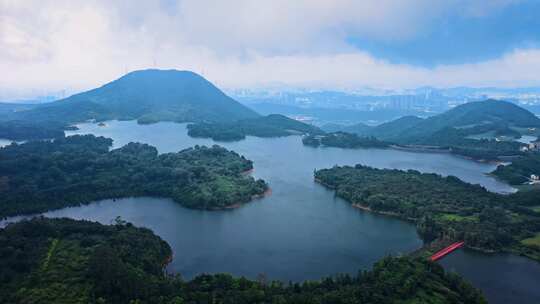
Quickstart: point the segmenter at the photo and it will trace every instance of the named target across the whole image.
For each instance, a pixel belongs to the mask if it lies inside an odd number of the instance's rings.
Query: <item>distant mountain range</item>
[[[130,73],[101,87],[50,103],[37,105],[26,111],[17,111],[8,115],[7,119],[27,120],[36,122],[43,121],[52,121],[72,123],[84,121],[91,119],[100,120],[109,120],[113,119],[126,120],[136,119],[141,123],[151,123],[161,121],[190,122],[225,122],[260,117],[257,113],[229,97],[211,83],[199,75],[190,71],[167,70],[143,70]]]

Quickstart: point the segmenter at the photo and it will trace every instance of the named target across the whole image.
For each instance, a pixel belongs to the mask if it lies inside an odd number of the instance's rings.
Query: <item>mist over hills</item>
[[[160,121],[191,122],[223,122],[260,117],[257,113],[239,103],[225,94],[214,85],[198,74],[188,71],[150,69],[131,72],[120,78],[95,89],[74,95],[64,99],[41,105],[29,110],[12,113],[7,117],[17,119],[37,121],[61,121],[70,123],[79,122],[91,119],[100,120],[108,120],[112,119],[127,120],[137,119],[141,123],[151,123]]]

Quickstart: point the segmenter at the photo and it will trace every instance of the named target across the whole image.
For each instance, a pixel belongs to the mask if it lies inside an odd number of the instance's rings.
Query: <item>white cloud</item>
[[[270,84],[334,88],[364,86],[400,88],[427,85],[445,86],[464,85],[495,85],[506,86],[539,85],[536,73],[540,67],[540,50],[518,50],[499,59],[475,64],[442,66],[429,69],[410,65],[397,65],[380,60],[348,44],[346,39],[354,34],[377,41],[413,38],[439,18],[455,14],[480,17],[512,3],[512,0],[431,1],[427,0],[383,0],[363,1],[341,0],[256,1],[242,0],[218,1],[201,0],[169,1],[48,1],[0,0],[0,99],[13,89],[23,91],[27,89],[60,90],[66,88],[76,90],[91,88],[111,80],[130,70],[152,67],[186,69],[197,71],[219,85],[230,87],[260,86]]]

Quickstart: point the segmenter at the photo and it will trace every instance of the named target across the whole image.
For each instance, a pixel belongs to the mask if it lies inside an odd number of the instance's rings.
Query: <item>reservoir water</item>
[[[360,269],[369,269],[374,262],[388,254],[407,253],[423,245],[413,224],[396,219],[367,213],[354,208],[335,196],[333,192],[313,182],[313,170],[338,165],[362,164],[382,168],[412,169],[456,176],[465,181],[482,185],[492,191],[507,193],[515,189],[485,174],[495,169],[496,165],[474,162],[447,154],[414,153],[392,150],[370,149],[351,150],[336,148],[313,148],[303,146],[298,135],[280,138],[262,138],[248,137],[245,141],[218,144],[235,151],[254,161],[254,177],[266,179],[272,189],[271,195],[234,210],[222,211],[189,210],[167,199],[149,198],[128,198],[114,201],[106,200],[88,205],[52,211],[44,215],[55,217],[68,217],[93,220],[108,224],[117,216],[138,225],[150,228],[171,245],[175,256],[168,271],[179,273],[187,279],[201,273],[225,272],[254,278],[259,274],[265,274],[270,279],[298,281],[342,273],[355,273]],[[456,270],[485,291],[491,303],[508,303],[517,300],[527,303],[540,302],[538,292],[531,286],[540,286],[540,268],[536,262],[517,257],[490,259],[486,256],[459,250],[441,262],[446,268]],[[216,145],[212,140],[189,138],[184,124],[164,123],[149,125],[138,125],[132,121],[109,121],[103,128],[93,124],[81,124],[78,131],[70,131],[69,135],[90,133],[112,138],[116,149],[132,141],[147,143],[157,147],[160,153],[172,152],[196,145]],[[515,267],[514,258],[530,271],[523,277],[516,272],[508,278],[518,281],[528,279],[531,284],[516,288],[497,273],[509,273]],[[477,264],[479,259],[487,264]],[[498,267],[488,267],[491,262]]]

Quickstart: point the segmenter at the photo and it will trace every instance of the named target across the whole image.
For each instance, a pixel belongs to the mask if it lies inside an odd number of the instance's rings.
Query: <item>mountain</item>
[[[225,122],[258,117],[258,114],[229,97],[206,79],[195,73],[187,71],[150,69],[131,72],[120,78],[95,89],[85,92],[51,103],[40,105],[33,109],[16,113],[15,118],[36,121],[48,120],[74,123],[90,119],[103,120],[116,119],[127,120],[136,119],[141,123],[151,123],[161,121],[190,122]]]
[[[387,138],[391,137],[395,134],[407,129],[412,128],[424,120],[416,116],[405,116],[400,118],[377,126],[368,131],[367,135],[374,136],[378,138]]]
[[[363,123],[358,123],[353,125],[344,127],[341,131],[346,132],[360,134],[366,134],[370,132],[370,131],[374,129],[374,127],[369,126]]]
[[[340,124],[336,123],[327,123],[319,127],[324,131],[330,133],[334,132],[338,132],[343,131],[346,127],[347,129],[347,125]]]
[[[403,116],[403,117],[381,124],[377,126],[369,126],[365,124],[361,123],[356,124],[348,126],[339,125],[335,124],[328,124],[322,127],[323,130],[329,132],[343,132],[352,133],[364,136],[373,136],[381,139],[385,139],[392,138],[403,131],[410,128],[423,121],[423,119],[415,116]]]
[[[472,102],[458,106],[441,114],[424,119],[412,116],[406,116],[390,122],[382,124],[367,131],[363,135],[375,136],[380,139],[406,143],[423,141],[442,131],[454,129],[459,130],[461,135],[466,136],[492,132],[497,134],[507,133],[509,134],[517,132],[513,129],[520,128],[540,127],[540,119],[530,112],[510,102],[495,100],[487,100],[478,102]]]
[[[436,132],[446,128],[453,128],[466,129],[486,125],[498,126],[503,125],[511,127],[540,127],[540,119],[530,112],[510,102],[489,99],[484,101],[466,103],[441,114],[426,119],[402,131],[400,135],[408,139],[422,138],[433,134]]]

